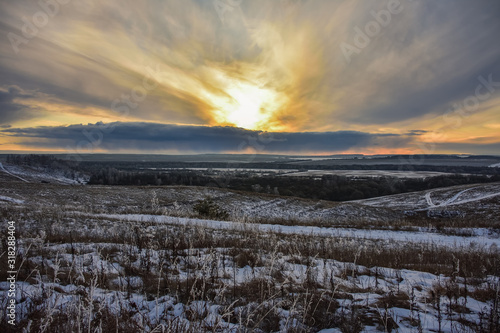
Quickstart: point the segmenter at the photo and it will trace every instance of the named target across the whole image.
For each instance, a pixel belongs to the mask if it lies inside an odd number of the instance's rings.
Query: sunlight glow
[[[263,124],[270,115],[267,111],[269,112],[268,108],[272,102],[272,92],[253,86],[247,86],[245,87],[233,87],[228,90],[228,94],[231,95],[235,102],[235,104],[228,106],[227,121],[239,127],[250,129],[257,129],[259,124]]]
[[[272,129],[269,123],[270,120],[282,105],[279,101],[278,94],[270,89],[262,88],[252,84],[244,82],[234,82],[225,89],[226,97],[216,103],[218,109],[214,111],[215,119],[221,124],[229,124],[246,129],[257,130],[267,130]]]

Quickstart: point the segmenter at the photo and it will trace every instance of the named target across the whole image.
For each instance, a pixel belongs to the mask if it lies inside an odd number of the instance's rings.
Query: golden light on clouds
[[[19,52],[14,54],[8,38],[0,40],[0,99],[1,125],[20,128],[106,122],[146,122],[163,124],[238,127],[250,130],[274,132],[321,132],[354,131],[380,135],[393,134],[412,139],[400,143],[405,147],[389,147],[353,148],[344,152],[404,152],[418,150],[414,142],[458,143],[484,136],[488,143],[498,143],[500,76],[498,64],[500,48],[496,42],[500,25],[496,19],[495,5],[490,8],[443,0],[447,9],[442,16],[435,16],[435,5],[422,2],[402,2],[402,10],[379,29],[347,63],[340,45],[344,43],[354,45],[362,39],[356,32],[371,22],[378,22],[372,13],[387,9],[387,1],[341,0],[298,1],[294,0],[269,1],[259,0],[227,1],[238,7],[219,13],[211,0],[111,1],[85,0],[85,10],[70,2],[31,38],[18,46]],[[22,37],[23,17],[30,18],[41,9],[37,2],[5,2],[0,3],[0,33],[15,33]],[[482,98],[477,109],[458,121],[448,122],[442,117],[454,103],[474,95],[479,76],[487,78],[491,73],[494,83],[480,89]],[[493,22],[486,29],[481,22]],[[15,144],[12,138],[4,148]],[[8,142],[0,137],[0,145]]]
[[[214,77],[212,83],[218,88],[213,91],[205,93],[206,98],[209,105],[205,111],[210,120],[216,125],[229,125],[254,130],[279,131],[284,129],[285,127],[273,120],[281,110],[285,109],[289,97],[283,92],[279,92],[263,83],[262,76],[260,82],[254,70],[250,69],[246,69],[247,73],[241,72],[245,66],[240,66],[238,75],[232,72],[221,69]]]
[[[221,106],[222,110],[218,110],[214,111],[216,120],[221,124],[228,123],[242,128],[258,130],[258,129],[277,130],[273,128],[267,128],[266,123],[276,109],[275,102],[275,97],[271,91],[246,84],[239,84],[229,88],[226,92],[230,97],[230,101]]]

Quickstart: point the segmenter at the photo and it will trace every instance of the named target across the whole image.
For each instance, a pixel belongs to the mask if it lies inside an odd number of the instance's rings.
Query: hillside
[[[438,330],[445,332],[489,331],[498,325],[499,252],[500,240],[499,227],[500,183],[461,186],[341,203],[308,200],[211,188],[171,186],[93,186],[41,183],[37,177],[25,174],[23,180],[4,173],[1,177],[0,208],[3,223],[14,221],[18,243],[17,272],[19,299],[19,327],[46,327],[53,331],[78,330],[77,322],[92,330],[132,332],[151,331],[158,327],[175,332],[234,332],[245,329],[256,332],[382,332],[387,331],[410,332]],[[196,207],[207,199],[229,215],[222,221],[203,216]],[[0,289],[7,292],[9,284],[0,281]],[[2,257],[6,252],[6,239],[2,239]],[[2,314],[0,324],[5,325],[6,317]]]

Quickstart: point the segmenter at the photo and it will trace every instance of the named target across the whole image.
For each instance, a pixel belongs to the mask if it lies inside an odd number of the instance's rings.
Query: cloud
[[[26,91],[15,85],[7,86],[0,87],[0,124],[2,127],[9,126],[9,123],[24,119],[29,119],[41,116],[36,113],[38,109],[35,107],[31,107],[22,103],[23,100],[35,98],[38,94],[33,91]]]
[[[338,152],[355,149],[372,148],[396,148],[406,147],[411,141],[411,137],[392,134],[378,134],[350,131],[322,132],[272,132],[254,131],[233,127],[186,126],[165,124],[133,122],[127,123],[116,122],[107,124],[101,123],[51,127],[47,126],[28,128],[8,128],[0,131],[5,135],[22,139],[24,145],[48,148],[72,148],[76,150],[89,147],[92,143],[93,150],[116,151],[114,150],[172,152],[245,152],[252,151],[262,153],[271,152],[275,153],[326,152]]]
[[[407,134],[407,135],[420,136],[426,134],[424,133],[428,133],[428,131],[424,130],[409,130]]]
[[[392,133],[400,129],[400,138],[416,137],[425,133],[410,130],[433,131],[433,119],[452,109],[453,105],[474,94],[480,76],[492,75],[495,81],[500,81],[500,19],[500,2],[493,0],[401,1],[401,12],[393,15],[348,62],[341,50],[342,43],[355,44],[356,28],[365,30],[368,23],[377,21],[373,14],[386,10],[389,0],[369,1],[361,0],[271,1],[261,0],[243,1],[222,13],[216,9],[213,1],[192,0],[138,1],[107,1],[87,0],[60,6],[59,11],[15,52],[8,38],[0,38],[0,102],[0,124],[11,124],[15,127],[120,121],[217,126],[234,126],[266,131],[292,133],[326,131],[325,142],[338,141],[332,134],[341,131],[374,134],[367,142],[388,147],[397,138],[372,133]],[[37,1],[2,1],[0,5],[0,36],[13,33],[23,37],[23,17],[29,20],[42,9]],[[481,102],[474,125],[500,122],[498,113],[482,108],[486,102]],[[361,145],[364,137],[358,136],[355,141]],[[490,100],[500,96],[497,88]],[[127,113],[116,111],[116,100],[119,107]],[[309,137],[303,135],[300,140],[308,142]],[[20,92],[8,90],[15,85]],[[279,147],[281,140],[269,147]],[[353,140],[345,133],[344,140]]]
[[[448,143],[440,143],[436,144],[436,149],[443,152],[461,152],[465,154],[479,154],[500,156],[500,142],[492,143],[459,143],[452,142]]]
[[[353,56],[352,62],[342,69],[341,80],[331,79],[333,88],[346,92],[339,103],[346,108],[335,113],[338,118],[348,123],[373,124],[384,124],[411,119],[418,119],[426,115],[444,113],[457,99],[462,99],[473,93],[478,83],[476,78],[481,75],[486,76],[492,73],[494,77],[500,77],[500,44],[493,42],[500,30],[500,21],[496,19],[500,13],[500,3],[493,1],[480,1],[481,6],[465,1],[445,1],[436,2],[417,2],[401,1],[402,12],[393,16],[389,25],[381,28],[381,32],[370,40],[369,44],[358,54]],[[379,11],[385,2],[371,2],[371,6],[358,13],[365,13],[364,17],[354,17],[353,24],[363,29],[366,23],[375,20],[370,15],[370,10]],[[353,27],[343,38],[348,43],[354,43],[355,32]]]

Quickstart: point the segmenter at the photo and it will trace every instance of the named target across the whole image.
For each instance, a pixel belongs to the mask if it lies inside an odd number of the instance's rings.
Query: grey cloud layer
[[[292,112],[283,111],[282,120],[289,132],[330,131],[325,133],[274,133],[275,140],[265,146],[270,151],[306,150],[310,148],[318,151],[348,149],[352,147],[404,147],[429,129],[418,124],[448,112],[454,103],[474,94],[480,76],[487,77],[491,74],[495,82],[500,82],[500,0],[400,0],[401,12],[392,16],[390,23],[380,29],[348,64],[339,46],[343,43],[354,45],[355,26],[364,30],[367,23],[375,20],[372,13],[386,9],[390,0],[345,0],[283,1],[243,0],[238,9],[228,12],[223,23],[211,0],[117,1],[80,0],[61,5],[57,14],[26,44],[19,45],[19,53],[15,53],[7,36],[13,32],[22,36],[23,16],[30,20],[41,8],[38,1],[0,1],[0,129],[16,122],[33,119],[32,127],[48,112],[33,100],[57,100],[56,116],[49,123],[68,122],[69,116],[60,121],[66,103],[79,118],[73,122],[117,121],[141,121],[184,124],[220,124],[207,115],[207,98],[199,92],[220,89],[212,79],[228,72],[246,81],[249,67],[260,75],[273,78],[266,86],[293,97]],[[103,142],[102,147],[108,149],[130,146],[136,149],[188,149],[213,151],[238,149],[244,130],[218,127],[212,131],[198,127],[171,127],[122,123]],[[124,117],[110,109],[114,100],[130,93],[132,88],[141,84],[146,66],[170,68],[162,83]],[[40,128],[2,132],[26,140],[35,134],[44,139],[39,142],[31,141],[31,145],[74,145],[82,129],[75,125],[71,127],[53,127],[42,133]],[[464,149],[468,152],[494,150],[496,145],[467,144],[441,144],[442,149]],[[401,128],[402,133],[416,127],[422,132],[383,136],[365,132],[385,131],[392,132],[403,122],[417,125]],[[154,131],[145,137],[133,131]],[[490,116],[487,121],[500,123],[500,119]],[[193,135],[193,141],[183,136],[184,131]],[[99,110],[88,119],[92,106]],[[500,96],[497,88],[489,102]],[[296,80],[291,87],[287,86],[289,77]],[[355,129],[361,132],[346,132],[339,129]],[[198,93],[191,90],[192,86],[198,87]]]
[[[441,113],[447,111],[453,102],[473,93],[477,84],[477,76],[491,74],[500,81],[500,44],[497,40],[500,33],[500,2],[483,0],[473,2],[464,0],[424,1],[401,1],[402,9],[401,13],[394,15],[389,26],[381,28],[381,32],[357,55],[353,55],[351,64],[343,69],[343,77],[347,82],[338,83],[334,88],[341,89],[344,84],[349,92],[342,105],[351,105],[350,112],[338,115],[349,121],[370,124],[380,124],[420,117],[428,113]],[[371,2],[361,16],[353,20],[353,24],[363,29],[365,24],[374,18],[370,16],[370,9],[377,11],[383,7],[380,2]],[[352,28],[345,41],[352,44],[355,34]],[[361,99],[365,102],[361,104],[356,102]]]
[[[37,112],[36,108],[29,107],[20,103],[19,104],[19,100],[31,99],[37,96],[36,92],[25,91],[17,86],[13,85],[12,86],[2,87],[0,85],[0,125],[9,125],[10,122],[16,121],[22,119],[26,119],[33,118],[40,115],[35,114]]]
[[[322,132],[274,133],[255,131],[232,127],[184,126],[152,123],[126,123],[117,122],[108,124],[98,123],[94,124],[51,127],[19,128],[0,129],[0,133],[21,139],[28,145],[49,148],[67,148],[84,147],[93,142],[95,147],[107,150],[177,151],[206,152],[236,152],[251,148],[261,152],[310,152],[343,151],[350,149],[376,146],[392,148],[406,147],[412,140],[409,135],[376,134],[352,131]]]
[[[322,75],[309,91],[308,83],[303,84],[303,97],[313,99],[318,98],[316,89],[321,89],[327,96],[342,92],[335,100],[320,100],[329,111],[308,110],[313,114],[309,130],[329,119],[348,124],[379,124],[414,118],[433,112],[444,112],[455,100],[468,96],[474,88],[477,76],[493,73],[495,78],[500,78],[500,19],[500,2],[496,0],[484,0],[400,1],[403,11],[393,16],[389,25],[381,30],[360,53],[353,55],[351,64],[347,64],[339,47],[342,42],[354,44],[354,26],[364,29],[365,24],[374,20],[371,11],[378,11],[386,8],[388,1],[279,1],[242,1],[241,8],[246,22],[226,20],[223,25],[211,1],[168,1],[160,3],[149,1],[127,1],[99,3],[88,0],[83,6],[70,3],[60,7],[60,12],[27,44],[21,44],[19,54],[15,55],[6,36],[10,32],[20,33],[22,15],[29,18],[41,8],[35,2],[19,1],[15,3],[2,2],[0,13],[1,54],[0,67],[0,84],[15,84],[21,87],[36,85],[41,91],[66,99],[73,104],[87,105],[109,108],[112,100],[128,90],[111,80],[108,72],[119,73],[119,82],[128,82],[133,86],[141,75],[113,63],[97,45],[81,52],[65,45],[72,39],[49,41],[44,38],[44,30],[62,29],[73,20],[110,36],[109,43],[113,43],[113,33],[125,34],[138,47],[154,55],[160,61],[166,61],[185,68],[230,59],[253,59],[262,52],[265,45],[256,45],[250,37],[252,30],[263,22],[277,23],[286,26],[314,24],[314,36],[322,42],[316,51],[321,54],[325,67]],[[175,101],[175,94],[169,97],[166,91],[165,98],[171,98],[173,107],[167,110],[161,108],[162,104],[150,97],[135,112],[146,120],[168,118],[168,122],[203,123],[196,111],[196,105]],[[5,104],[0,109],[0,118],[12,118],[12,106]],[[189,59],[180,59],[170,51],[182,48]],[[290,36],[278,35],[278,42],[288,46]],[[330,102],[335,104],[334,111],[329,106]],[[187,40],[196,42],[187,45]]]

